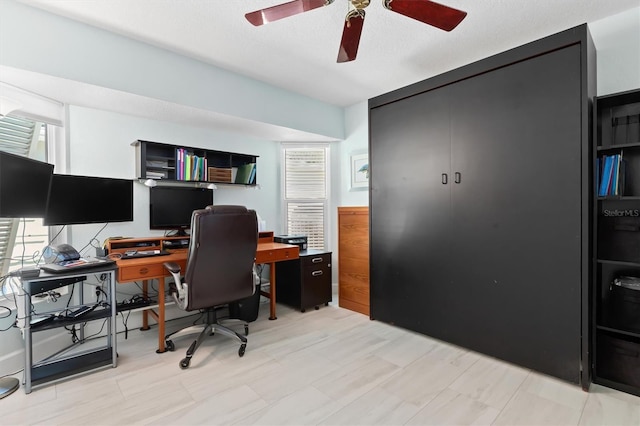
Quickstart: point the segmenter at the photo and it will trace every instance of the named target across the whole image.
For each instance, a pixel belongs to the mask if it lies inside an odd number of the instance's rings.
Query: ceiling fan
[[[466,17],[467,13],[429,0],[382,0],[384,8],[446,31],[451,31]],[[371,0],[348,0],[350,4],[350,9],[346,15],[344,27],[337,60],[338,63],[353,61],[356,57],[365,16],[365,8],[369,5]],[[335,0],[294,0],[289,2],[245,14],[246,19],[255,26],[259,26],[291,16],[332,4]]]

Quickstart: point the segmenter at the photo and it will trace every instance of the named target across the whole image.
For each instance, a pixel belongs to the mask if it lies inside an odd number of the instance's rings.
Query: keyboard
[[[131,250],[123,253],[121,259],[130,259],[147,257],[168,255],[171,254],[167,251],[161,250]]]

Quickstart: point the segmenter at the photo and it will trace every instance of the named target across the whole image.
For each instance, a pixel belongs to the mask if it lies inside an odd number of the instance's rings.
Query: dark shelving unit
[[[594,247],[593,252],[595,256],[593,288],[592,374],[593,382],[640,396],[640,291],[614,285],[614,279],[625,276],[640,277],[640,89],[595,98],[594,106],[595,157],[594,210]],[[623,166],[618,166],[618,178],[620,185],[613,195],[603,195],[600,184],[603,178],[603,158],[612,155],[619,155]]]
[[[137,140],[131,144],[136,147],[136,162],[138,179],[144,180],[151,179],[176,183],[200,182],[236,185],[255,186],[257,181],[256,163],[258,156],[238,153],[175,145],[149,141]],[[180,152],[204,160],[203,173],[197,177],[186,178],[180,174]],[[253,167],[253,175],[250,171],[244,175],[243,170],[251,170]],[[241,179],[242,175],[247,179]]]

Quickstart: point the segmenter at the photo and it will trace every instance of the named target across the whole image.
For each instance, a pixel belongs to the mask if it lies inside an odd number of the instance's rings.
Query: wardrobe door
[[[450,155],[448,89],[438,89],[370,110],[370,166],[371,170],[370,191],[370,230],[371,318],[419,330],[425,319],[425,307],[439,311],[442,307],[435,303],[440,286],[448,279],[449,247],[451,229],[450,204]]]
[[[460,301],[456,316],[449,316],[449,341],[574,382],[579,383],[581,319],[581,111],[580,46],[574,45],[465,80],[452,87],[451,123],[453,184],[452,189],[452,257],[458,266],[451,269],[449,289],[452,297]]]

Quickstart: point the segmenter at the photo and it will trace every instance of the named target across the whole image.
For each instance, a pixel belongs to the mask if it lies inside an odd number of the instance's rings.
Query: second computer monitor
[[[124,222],[133,220],[133,180],[69,175],[53,174],[46,214],[44,218],[44,225],[62,225],[96,223]]]

